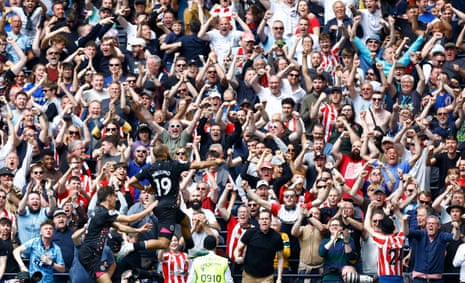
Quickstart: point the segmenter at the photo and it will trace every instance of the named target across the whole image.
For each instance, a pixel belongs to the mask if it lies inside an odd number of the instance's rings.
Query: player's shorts
[[[82,246],[79,250],[78,257],[81,264],[88,273],[93,279],[97,279],[99,273],[105,272],[105,270],[101,271],[101,261],[102,253],[98,253],[95,249],[89,248],[85,246]]]
[[[156,207],[154,212],[158,219],[160,228],[159,232],[159,236],[171,239],[172,236],[175,230],[175,225],[180,224],[182,220],[186,217],[186,214],[180,209],[176,207],[171,208],[163,207]]]

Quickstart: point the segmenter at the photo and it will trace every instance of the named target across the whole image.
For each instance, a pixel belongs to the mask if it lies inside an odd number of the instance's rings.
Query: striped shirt
[[[234,257],[234,251],[238,244],[242,236],[248,229],[241,228],[241,227],[236,217],[230,217],[229,221],[227,223],[227,232],[228,230],[226,242],[227,240],[227,256],[229,257],[232,262],[234,262],[235,258]],[[244,248],[242,252],[241,251],[242,257],[245,253],[245,249]]]
[[[398,276],[402,275],[402,257],[403,247],[405,240],[405,236],[403,232],[401,232],[396,235],[392,234],[388,235],[384,235],[379,233],[374,232],[372,236],[374,241],[378,247],[378,274],[381,276]]]
[[[187,282],[188,271],[189,267],[189,262],[187,259],[187,254],[183,252],[174,253],[170,251],[163,253],[162,269],[164,278],[164,283],[183,283]]]

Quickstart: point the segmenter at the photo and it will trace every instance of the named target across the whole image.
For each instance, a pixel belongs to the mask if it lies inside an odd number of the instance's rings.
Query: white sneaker
[[[136,249],[134,249],[134,245],[135,244],[124,241],[123,242],[117,256],[117,261],[120,262],[122,261],[124,257],[125,257],[130,253]]]

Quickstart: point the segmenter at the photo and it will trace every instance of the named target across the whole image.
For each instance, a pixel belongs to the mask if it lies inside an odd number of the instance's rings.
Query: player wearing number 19
[[[182,163],[178,161],[171,160],[167,146],[163,144],[158,144],[152,149],[156,160],[151,166],[144,168],[141,172],[130,178],[129,185],[155,193],[155,197],[158,202],[158,206],[153,210],[159,221],[160,232],[158,238],[132,244],[125,242],[120,250],[119,257],[123,257],[134,250],[151,249],[165,249],[169,246],[170,240],[173,234],[175,225],[177,223],[181,224],[181,231],[188,249],[194,246],[191,233],[190,220],[176,205],[179,188],[179,183],[181,179],[181,173],[190,169],[199,169],[219,165],[224,162],[222,159]],[[151,185],[151,189],[139,184],[139,180],[149,179]]]

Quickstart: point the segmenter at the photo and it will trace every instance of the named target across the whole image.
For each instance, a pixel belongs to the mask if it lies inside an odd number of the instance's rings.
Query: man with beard
[[[33,191],[33,185],[29,185],[22,200],[20,201],[18,209],[18,232],[19,238],[21,243],[25,243],[29,240],[40,236],[40,224],[47,220],[51,216],[56,207],[56,200],[54,196],[54,192],[52,190],[48,190],[47,193],[49,201],[49,207],[41,207],[41,194],[37,191]],[[38,172],[39,169],[34,169]]]
[[[195,212],[200,212],[204,214],[206,218],[208,225],[211,228],[216,229],[218,232],[221,231],[221,227],[216,219],[215,214],[209,209],[202,208],[202,199],[200,190],[195,190],[191,193],[191,197],[189,202],[190,206],[190,208],[185,209],[184,212],[191,220],[191,224],[193,224],[192,222],[193,216]]]
[[[64,261],[65,265],[65,272],[68,272],[72,265],[74,257],[74,246],[72,238],[73,231],[68,227],[67,222],[68,220],[65,211],[62,209],[57,209],[53,214],[53,221],[55,229],[52,239],[53,242],[60,247]],[[67,282],[67,278],[63,277],[58,277],[60,278],[55,278],[55,283],[63,282],[63,283]]]
[[[357,140],[352,143],[351,151],[349,154],[341,153],[340,148],[342,138],[347,132],[343,132],[334,144],[332,148],[331,153],[335,160],[335,167],[337,167],[344,178],[346,186],[352,187],[358,175],[362,170],[363,167],[366,162],[360,154],[360,151],[362,144],[360,140]]]

